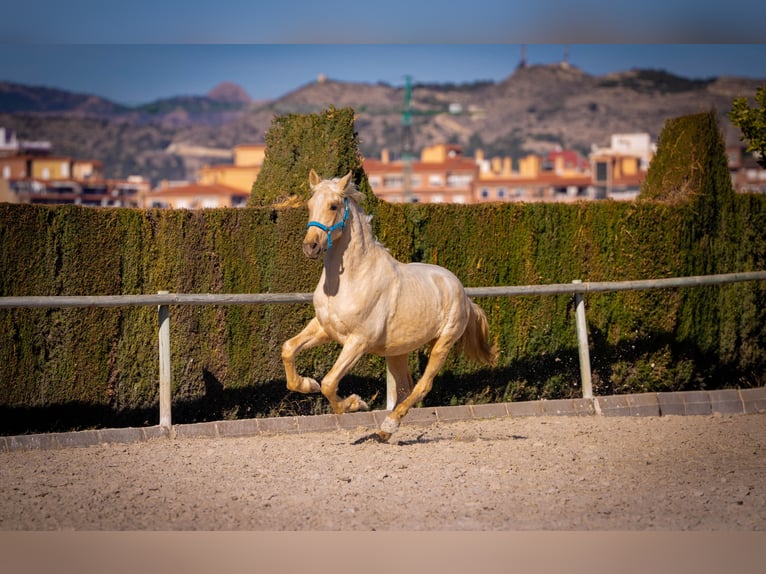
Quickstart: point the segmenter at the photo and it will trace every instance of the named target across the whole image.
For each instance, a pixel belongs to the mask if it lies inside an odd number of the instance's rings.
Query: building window
[[[498,193],[497,191],[498,198],[505,198],[506,194],[506,189],[504,188],[499,188]]]
[[[369,182],[372,187],[379,187],[381,184],[381,180],[380,176],[370,176],[369,178]]]
[[[403,185],[403,176],[397,175],[392,176],[385,176],[383,179],[383,186],[387,188],[401,188]]]
[[[62,162],[60,167],[61,171],[61,174],[63,178],[69,177],[69,164],[66,162]]]
[[[7,166],[7,165],[3,167],[3,176],[2,174],[3,179],[10,179],[11,169],[10,171],[10,166]]]
[[[468,187],[470,184],[472,179],[471,175],[465,174],[455,174],[447,176],[447,187]]]
[[[42,170],[42,178],[47,180],[48,179],[50,178],[50,172],[48,167],[44,167]]]
[[[606,182],[608,178],[608,163],[603,161],[598,161],[600,162],[596,162],[595,169],[596,173],[595,174],[595,182]]]
[[[487,188],[482,188],[480,192],[481,198],[486,199],[489,197],[489,189]]]
[[[430,186],[442,186],[443,184],[443,180],[441,176],[442,175],[435,174],[431,174],[430,176],[429,174],[428,182]]]

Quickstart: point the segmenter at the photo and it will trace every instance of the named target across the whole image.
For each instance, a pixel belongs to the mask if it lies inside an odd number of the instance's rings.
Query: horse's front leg
[[[283,344],[281,354],[286,373],[287,387],[290,390],[305,393],[311,393],[320,392],[321,388],[318,382],[311,378],[299,375],[295,366],[295,356],[303,349],[307,349],[330,341],[330,339],[315,317],[308,324],[300,333]]]
[[[358,395],[354,394],[342,399],[337,396],[337,387],[342,378],[357,362],[366,351],[366,347],[361,339],[350,337],[346,341],[334,365],[324,378],[321,385],[321,392],[329,401],[335,413],[339,414],[347,412],[364,411],[370,410],[368,406]]]

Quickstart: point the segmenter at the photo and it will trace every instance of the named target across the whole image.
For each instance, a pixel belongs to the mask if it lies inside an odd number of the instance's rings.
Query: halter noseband
[[[339,228],[343,232],[345,228],[349,213],[349,207],[348,198],[344,198],[345,209],[342,220],[329,227],[317,221],[309,221],[306,227],[307,229],[311,227],[316,227],[327,233],[328,241],[327,250],[331,249],[332,245],[332,232]]]

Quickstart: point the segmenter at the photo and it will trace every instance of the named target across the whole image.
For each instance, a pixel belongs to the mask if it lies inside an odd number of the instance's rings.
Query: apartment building
[[[615,134],[611,136],[610,146],[603,148],[593,147],[590,155],[593,177],[593,185],[598,191],[597,195],[611,199],[620,200],[631,200],[636,199],[652,158],[656,152],[656,144],[651,141],[649,134],[642,133],[632,134]]]
[[[249,193],[264,163],[266,148],[265,144],[244,144],[233,147],[234,164],[206,165],[198,171],[197,183],[203,185],[218,184],[230,187],[240,191]]]
[[[148,208],[196,209],[208,208],[241,207],[245,206],[251,190],[244,191],[226,185],[215,183],[190,183],[184,182],[177,184],[172,184],[165,182],[163,186],[144,195],[141,207]]]
[[[755,193],[766,193],[766,169],[758,163],[758,159],[756,155],[746,151],[747,145],[741,142],[738,142],[727,145],[727,153],[728,165],[734,187],[736,191]]]
[[[254,183],[263,165],[266,148],[265,144],[243,144],[233,147],[233,164],[224,164],[206,165],[198,170],[196,182],[162,182],[159,186],[144,197],[143,208],[197,209],[202,208],[245,207]]]
[[[478,150],[473,158],[464,157],[460,146],[453,144],[438,144],[424,149],[419,159],[409,165],[401,160],[391,161],[389,152],[384,149],[380,159],[365,159],[364,168],[374,193],[383,200],[395,202],[409,201],[424,203],[466,203],[529,201],[555,201],[597,198],[592,184],[589,161],[573,151],[563,150],[552,152],[544,157],[531,154],[518,160],[515,169],[511,157],[485,159],[482,151]]]
[[[126,180],[108,180],[103,177],[102,162],[93,160],[83,160],[42,154],[36,155],[0,155],[0,178],[3,182],[3,191],[1,201],[16,203],[45,204],[71,204],[93,206],[139,207],[142,202],[140,198],[150,190],[149,182],[138,176],[130,177]]]
[[[407,162],[400,160],[391,160],[389,151],[384,149],[380,159],[365,159],[363,165],[374,193],[383,200],[391,202],[448,203],[473,203],[473,185],[478,173],[478,166],[472,158],[463,157],[460,146],[449,144],[439,144],[434,146],[427,147],[422,151],[420,159]]]
[[[15,130],[0,126],[0,157],[19,155],[48,155],[51,153],[52,145],[50,141],[36,141],[18,140]]]
[[[511,157],[485,159],[482,150],[477,150],[475,160],[479,168],[479,176],[474,186],[474,203],[495,202],[575,201],[585,199],[597,199],[591,184],[590,163],[578,153],[572,150],[554,150],[543,156],[531,154],[519,159],[515,168]]]

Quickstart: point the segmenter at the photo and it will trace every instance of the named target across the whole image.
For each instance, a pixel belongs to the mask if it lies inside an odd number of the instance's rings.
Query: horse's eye
[[[335,211],[337,210],[338,206],[334,204],[331,204],[329,208],[330,210]]]

